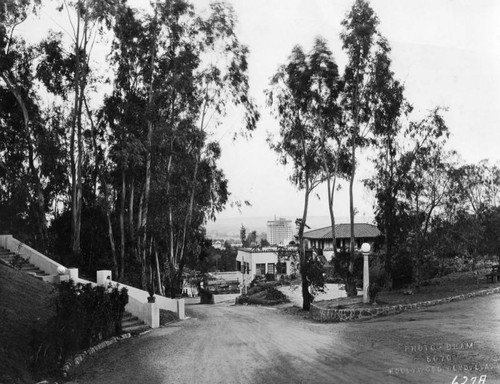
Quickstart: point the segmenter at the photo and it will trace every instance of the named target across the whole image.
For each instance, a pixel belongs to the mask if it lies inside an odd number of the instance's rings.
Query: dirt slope
[[[31,330],[45,323],[53,313],[49,306],[49,300],[53,292],[53,286],[24,273],[0,264],[0,383],[29,383],[34,382],[29,373],[29,362],[31,351],[29,344],[31,337]]]

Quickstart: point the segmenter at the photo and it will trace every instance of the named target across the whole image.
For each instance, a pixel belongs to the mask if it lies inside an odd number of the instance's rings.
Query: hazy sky
[[[417,114],[422,115],[435,106],[447,107],[446,120],[451,132],[448,149],[457,149],[466,161],[476,162],[484,158],[500,161],[499,107],[500,103],[500,0],[372,0],[371,4],[380,20],[380,29],[392,46],[393,69],[397,78],[405,83],[407,99],[414,104]],[[239,20],[237,28],[240,40],[250,48],[249,71],[251,93],[260,107],[261,119],[252,139],[232,142],[232,133],[241,127],[240,115],[228,115],[216,138],[221,142],[223,149],[220,165],[226,173],[233,200],[249,200],[253,205],[240,210],[228,208],[219,217],[278,216],[296,217],[301,216],[304,195],[288,182],[289,170],[278,164],[276,155],[269,149],[266,139],[269,133],[278,134],[278,123],[270,115],[265,105],[264,92],[279,65],[285,63],[294,45],[301,44],[306,51],[310,50],[316,36],[326,37],[341,71],[346,61],[339,38],[341,21],[353,3],[348,0],[227,0],[233,5]],[[44,36],[40,29],[51,27],[57,30],[64,25],[65,15],[46,11],[41,14],[42,21],[22,26],[23,32],[38,37]],[[373,217],[373,196],[358,183],[355,190],[355,205],[358,211],[357,222]],[[347,187],[336,195],[336,216],[348,217],[348,202]],[[328,215],[326,198],[319,200],[313,198],[310,207],[310,216]],[[372,170],[371,163],[363,161],[360,166],[360,177],[369,175]],[[200,9],[205,7],[209,0],[195,0],[194,4]],[[140,5],[146,4],[146,0],[133,0],[128,3]],[[319,186],[318,193],[324,197],[324,186]]]
[[[445,117],[451,132],[448,148],[458,150],[466,161],[473,162],[486,158],[496,161],[500,159],[499,107],[500,103],[500,1],[406,0],[382,0],[370,2],[380,20],[380,28],[392,47],[393,68],[395,75],[405,83],[407,97],[421,115],[435,106],[449,107]],[[253,206],[242,210],[227,209],[220,217],[247,216],[281,216],[297,217],[301,215],[303,204],[303,194],[295,189],[288,180],[288,171],[276,162],[276,155],[269,150],[265,140],[268,133],[278,133],[278,125],[265,107],[263,90],[268,87],[270,77],[280,65],[285,63],[294,45],[299,44],[307,51],[311,49],[315,36],[327,38],[340,69],[346,62],[339,37],[341,22],[353,1],[335,0],[232,0],[239,19],[239,38],[250,48],[249,73],[252,94],[261,107],[262,118],[253,139],[233,143],[229,134],[222,139],[224,149],[221,164],[230,182],[229,186],[235,199],[249,199]],[[357,221],[373,216],[373,196],[360,184],[356,186],[355,205],[359,212]],[[324,197],[320,200],[313,199],[310,208],[310,215],[328,215],[325,188],[320,186],[318,191]],[[346,184],[344,190],[337,194],[335,207],[338,217],[347,217],[349,201]],[[372,169],[371,163],[362,162],[360,175],[368,175]],[[228,127],[240,123],[237,119],[229,120]]]

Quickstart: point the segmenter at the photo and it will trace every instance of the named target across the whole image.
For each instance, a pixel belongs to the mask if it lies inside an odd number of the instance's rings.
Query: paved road
[[[73,382],[78,383],[254,383],[451,383],[457,375],[455,382],[461,384],[500,383],[500,294],[429,308],[425,310],[362,322],[339,324],[317,324],[272,308],[223,304],[213,305],[193,305],[187,307],[192,318],[169,327],[162,328],[140,337],[113,346],[86,361],[74,373]]]

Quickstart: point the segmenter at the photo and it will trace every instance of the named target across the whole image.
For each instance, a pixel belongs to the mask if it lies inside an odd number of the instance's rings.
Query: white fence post
[[[179,320],[181,320],[185,318],[185,300],[183,299],[177,299],[177,312]]]
[[[109,270],[101,270],[97,271],[97,278],[96,276],[97,285],[102,286],[107,286],[112,280],[112,272]]]
[[[143,303],[144,318],[144,322],[149,326],[152,328],[159,328],[160,324],[160,314],[158,305],[155,303]]]
[[[66,273],[69,275],[69,279],[74,281],[76,285],[77,281],[78,283],[79,277],[78,268],[68,268]]]

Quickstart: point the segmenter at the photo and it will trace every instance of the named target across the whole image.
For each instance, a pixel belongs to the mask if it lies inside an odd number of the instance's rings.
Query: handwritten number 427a
[[[485,384],[486,382],[487,375],[482,375],[480,376],[475,376],[471,377],[465,376],[455,376],[451,384]]]

